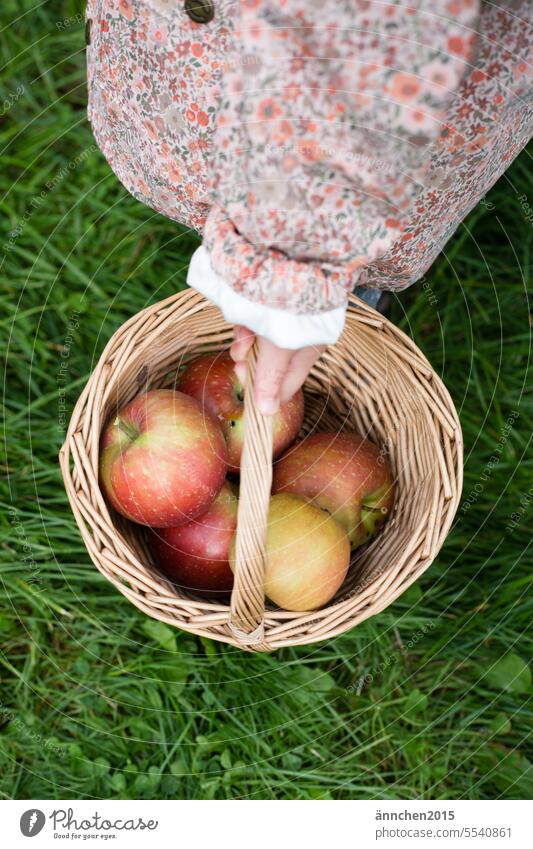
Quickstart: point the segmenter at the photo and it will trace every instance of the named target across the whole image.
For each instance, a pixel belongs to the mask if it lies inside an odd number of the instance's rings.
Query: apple
[[[222,487],[227,469],[225,440],[219,424],[190,396],[168,389],[155,389],[137,397],[124,407],[105,429],[101,442],[100,473],[102,489],[113,507],[125,517],[138,523],[155,527],[171,527],[190,520],[205,512]]]
[[[184,589],[200,592],[229,592],[233,585],[233,574],[229,565],[229,548],[236,531],[238,500],[230,484],[226,483],[205,513],[195,519],[179,526],[151,530],[148,539],[155,563],[165,574]]]
[[[291,448],[278,460],[273,473],[273,493],[290,492],[302,495],[310,499],[318,506],[327,510],[342,524],[348,535],[353,549],[369,540],[383,524],[391,510],[394,499],[394,484],[390,467],[386,459],[374,443],[356,434],[343,432],[339,433],[313,433]]]
[[[345,579],[350,561],[350,543],[344,530],[338,521],[305,498],[291,493],[281,493],[270,498],[265,547],[265,568],[264,587],[265,595],[281,608],[293,611],[304,611],[316,609],[327,603],[335,594]],[[230,549],[230,564],[235,571],[235,538]]]
[[[198,358],[187,366],[178,381],[178,389],[195,398],[219,420],[226,438],[228,449],[228,465],[229,471],[239,472],[244,436],[243,425],[244,391],[234,371],[234,364],[228,351]],[[273,456],[277,457],[294,441],[301,427],[304,414],[304,400],[301,388],[290,400],[282,405],[273,422]]]

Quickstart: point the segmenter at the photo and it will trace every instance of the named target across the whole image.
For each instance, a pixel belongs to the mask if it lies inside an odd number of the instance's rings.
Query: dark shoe
[[[390,315],[390,310],[392,303],[392,296],[390,292],[383,292],[380,297],[376,305],[375,309],[380,313],[386,316]]]

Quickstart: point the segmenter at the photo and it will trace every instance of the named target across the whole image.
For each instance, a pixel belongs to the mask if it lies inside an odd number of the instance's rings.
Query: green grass
[[[68,506],[58,470],[62,387],[67,416],[110,334],[130,315],[184,286],[187,262],[199,239],[134,201],[118,183],[94,144],[85,116],[83,25],[57,29],[56,22],[79,11],[77,4],[45,2],[7,28],[1,37],[2,93],[24,92],[10,101],[1,127],[3,215],[0,242],[5,421],[0,600],[0,797],[6,798],[342,798],[391,799],[530,798],[533,786],[528,737],[532,719],[530,679],[522,664],[531,654],[531,583],[532,459],[527,455],[533,418],[528,382],[530,319],[528,300],[533,230],[517,197],[533,197],[530,157],[524,153],[459,230],[427,276],[437,304],[418,285],[394,299],[393,319],[413,337],[445,380],[459,410],[464,431],[466,464],[463,500],[452,531],[436,563],[415,586],[383,613],[336,640],[266,656],[253,656],[152,623],[124,599],[91,565]],[[9,0],[4,18],[19,17],[22,4]],[[46,191],[46,186],[74,159],[78,164]],[[58,384],[60,364],[66,362],[66,380]],[[43,201],[31,204],[44,188]],[[498,460],[486,471],[491,454]],[[515,411],[510,429],[504,422]]]

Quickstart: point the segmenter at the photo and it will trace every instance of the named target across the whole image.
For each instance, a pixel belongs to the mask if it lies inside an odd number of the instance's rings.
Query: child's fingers
[[[279,348],[262,336],[259,341],[259,347],[254,382],[255,396],[259,411],[265,415],[273,415],[278,412],[280,404],[280,389],[287,373],[288,368],[294,352],[290,350]]]
[[[254,333],[247,328],[236,325],[234,328],[234,340],[230,348],[230,355],[235,363],[244,362],[246,359],[255,339]]]
[[[246,380],[247,366],[245,362],[239,362],[234,364],[234,369],[235,373],[242,386],[245,386]]]
[[[321,355],[327,346],[318,344],[317,346],[309,346],[295,351],[290,363],[280,390],[280,396],[282,404],[287,401],[300,389],[308,375],[312,366]]]
[[[278,347],[264,337],[259,337],[258,356],[255,374],[255,395],[259,410],[265,415],[273,415],[278,412],[281,403],[287,402],[303,384],[312,366],[324,350],[326,346],[310,346],[295,351]],[[245,385],[247,372],[246,359],[255,339],[255,335],[248,328],[241,326],[234,326],[234,340],[230,349],[230,354],[235,363],[234,370],[241,384]]]

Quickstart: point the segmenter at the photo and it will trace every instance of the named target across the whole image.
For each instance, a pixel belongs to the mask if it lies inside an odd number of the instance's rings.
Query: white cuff
[[[220,309],[228,323],[245,326],[257,334],[266,338],[279,347],[293,350],[312,345],[333,344],[337,341],[343,330],[345,318],[345,308],[341,307],[317,314],[297,314],[274,308],[252,301],[235,292],[213,269],[208,252],[203,245],[196,250],[191,259],[187,276],[188,285],[200,292]]]

